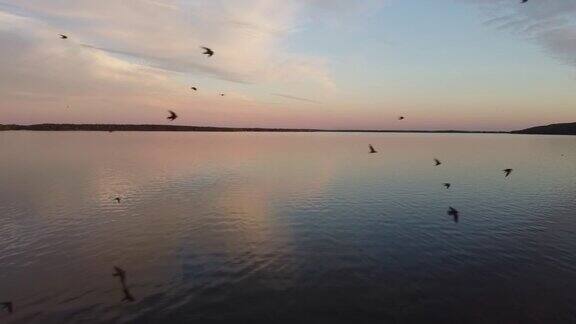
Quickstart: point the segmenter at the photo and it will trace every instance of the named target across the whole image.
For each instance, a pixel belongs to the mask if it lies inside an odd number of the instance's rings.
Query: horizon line
[[[181,125],[147,124],[97,124],[83,123],[79,124],[67,123],[41,123],[37,124],[0,124],[0,130],[6,131],[11,130],[52,131],[183,131],[192,131],[205,132],[210,131],[215,132],[219,131],[238,132],[338,132],[379,133],[487,133],[500,134],[511,133],[514,131],[495,131],[473,130],[442,129],[438,130],[384,129],[340,129],[318,128],[289,128],[267,127],[247,127],[213,126]]]

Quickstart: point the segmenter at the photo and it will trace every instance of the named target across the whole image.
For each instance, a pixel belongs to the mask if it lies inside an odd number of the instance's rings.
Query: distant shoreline
[[[572,123],[554,124],[534,127],[522,130],[510,131],[476,131],[454,130],[381,130],[375,129],[369,130],[347,129],[320,129],[264,128],[221,127],[199,126],[171,125],[145,124],[57,124],[45,123],[29,125],[0,124],[0,131],[90,131],[113,132],[119,131],[124,132],[272,132],[301,133],[306,132],[310,133],[314,132],[351,133],[427,133],[450,134],[525,134],[548,135],[576,135],[576,123]]]
[[[209,132],[308,132],[329,132],[352,133],[448,133],[479,134],[508,134],[511,132],[499,131],[474,131],[452,130],[365,130],[343,129],[301,129],[279,128],[249,128],[227,127],[190,126],[176,125],[162,125],[144,124],[140,125],[132,124],[45,124],[23,125],[4,125],[0,124],[0,131],[94,131],[113,132],[117,131],[130,132],[138,131],[143,132]]]

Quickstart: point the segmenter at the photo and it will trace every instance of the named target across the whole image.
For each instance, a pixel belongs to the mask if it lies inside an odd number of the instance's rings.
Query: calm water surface
[[[401,323],[424,322],[529,323],[576,322],[576,137],[492,135],[363,134],[176,133],[0,132],[0,301],[13,300],[15,313],[0,312],[1,323],[230,323]],[[115,264],[128,271],[127,285],[137,301],[124,303],[120,282],[112,274]],[[459,224],[445,213],[450,205],[461,211]],[[506,180],[500,170],[514,167],[513,175]],[[373,144],[380,154],[368,154],[368,144]],[[450,191],[441,186],[445,181],[454,184]],[[435,168],[435,156],[445,163]]]

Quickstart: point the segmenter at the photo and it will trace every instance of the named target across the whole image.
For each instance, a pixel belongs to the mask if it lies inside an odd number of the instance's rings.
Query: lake
[[[0,132],[0,302],[13,301],[14,314],[0,310],[0,323],[231,323],[414,323],[418,322],[525,323],[576,322],[576,137],[483,134],[234,133],[194,133]],[[126,285],[135,300],[126,302],[119,277],[112,277],[114,265],[126,270]],[[450,205],[459,211],[458,223],[446,213]],[[501,170],[513,167],[514,171],[507,179]],[[379,154],[368,154],[368,144],[373,144]],[[444,163],[435,167],[433,158]]]

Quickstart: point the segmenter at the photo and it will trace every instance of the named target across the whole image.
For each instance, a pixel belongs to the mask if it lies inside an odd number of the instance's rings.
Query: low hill
[[[511,133],[520,134],[531,134],[554,135],[576,135],[576,123],[560,123],[558,124],[554,124],[543,126],[539,126],[526,129],[522,130],[514,131]]]

